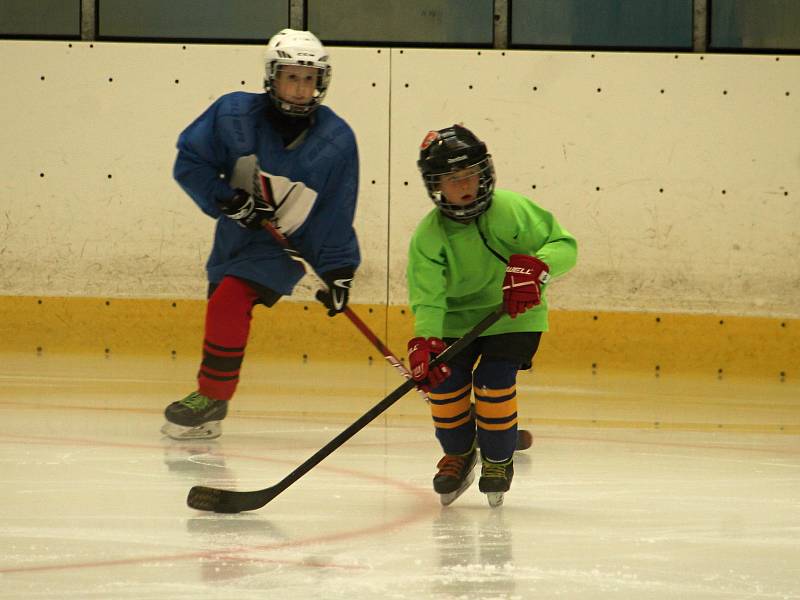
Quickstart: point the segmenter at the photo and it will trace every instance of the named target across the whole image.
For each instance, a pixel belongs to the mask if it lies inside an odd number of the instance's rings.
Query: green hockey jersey
[[[534,255],[549,266],[551,278],[563,275],[576,264],[577,244],[575,238],[558,223],[553,215],[522,195],[504,190],[495,190],[490,208],[471,223],[460,223],[446,217],[436,208],[426,215],[415,230],[410,243],[407,273],[410,306],[415,316],[414,336],[461,337],[502,302],[502,287],[506,265],[499,257],[507,261],[511,254]],[[513,332],[547,331],[548,327],[547,294],[544,286],[541,304],[512,319],[505,315],[482,335],[491,335]]]

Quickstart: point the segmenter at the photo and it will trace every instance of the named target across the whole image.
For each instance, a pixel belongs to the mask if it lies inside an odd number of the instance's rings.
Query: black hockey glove
[[[318,290],[316,294],[316,299],[322,303],[328,310],[328,316],[332,317],[345,310],[349,299],[349,293],[354,276],[354,269],[350,267],[343,267],[320,275],[328,286],[328,290]]]
[[[218,203],[220,210],[229,218],[237,222],[241,227],[253,230],[261,230],[263,227],[262,223],[263,219],[272,220],[275,213],[274,208],[270,206],[262,199],[253,195],[249,194],[244,190],[240,189],[235,189],[236,195],[232,198]]]

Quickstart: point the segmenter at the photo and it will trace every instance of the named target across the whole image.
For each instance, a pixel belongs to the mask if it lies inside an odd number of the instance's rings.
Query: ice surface
[[[800,444],[795,434],[618,427],[583,427],[533,422],[534,447],[516,457],[514,483],[501,508],[491,510],[475,485],[450,507],[441,507],[429,484],[439,455],[430,424],[423,419],[380,421],[367,428],[263,509],[233,516],[195,512],[184,505],[189,487],[200,484],[251,490],[273,485],[355,419],[337,414],[289,417],[234,410],[224,424],[224,435],[216,441],[178,442],[160,438],[161,407],[182,394],[169,375],[158,386],[95,369],[89,374],[77,369],[54,373],[8,368],[0,372],[0,481],[3,491],[0,507],[0,599],[109,598],[148,600],[215,598],[427,599],[630,598],[665,599],[800,598]],[[360,400],[349,409],[365,411],[372,403]]]

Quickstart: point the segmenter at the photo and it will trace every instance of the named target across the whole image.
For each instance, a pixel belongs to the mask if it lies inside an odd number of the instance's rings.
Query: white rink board
[[[800,159],[792,131],[800,119],[800,57],[676,54],[350,48],[333,47],[334,78],[327,102],[353,126],[360,145],[361,181],[357,224],[364,260],[353,294],[355,303],[385,303],[405,304],[406,243],[418,220],[430,207],[415,166],[419,143],[426,131],[462,121],[486,140],[495,159],[500,186],[526,193],[554,213],[579,239],[579,265],[554,287],[550,300],[556,309],[703,311],[733,314],[800,316],[800,233]],[[0,73],[7,88],[0,101],[3,135],[0,198],[4,226],[0,229],[0,294],[123,297],[202,297],[205,290],[204,266],[214,227],[171,179],[175,140],[180,131],[215,99],[230,90],[260,91],[263,48],[252,46],[10,41],[0,41]],[[311,290],[302,286],[296,298],[309,299]]]
[[[237,90],[263,92],[263,47],[257,46],[1,41],[0,46],[0,77],[10,86],[0,99],[3,136],[0,199],[5,217],[1,238],[0,293],[12,295],[64,295],[114,297],[203,297],[206,286],[204,267],[213,236],[213,221],[204,215],[171,178],[178,134],[221,94]],[[362,109],[388,105],[388,52],[375,49],[332,48],[334,76],[328,97],[333,108],[349,122],[359,140],[361,159],[361,183],[356,229],[371,232],[362,242],[364,261],[360,284],[354,294],[355,302],[385,301],[388,197],[387,111]],[[312,297],[310,288],[301,287],[297,294],[300,299]]]
[[[419,144],[427,131],[462,122],[486,141],[495,163],[499,187],[524,193],[551,211],[579,240],[579,265],[553,288],[550,304],[557,308],[599,310],[643,310],[800,315],[800,234],[800,158],[792,131],[800,121],[800,59],[796,57],[673,54],[397,49],[392,54],[392,231],[390,246],[390,302],[400,304],[407,302],[403,273],[407,244],[414,226],[431,207],[415,167]]]

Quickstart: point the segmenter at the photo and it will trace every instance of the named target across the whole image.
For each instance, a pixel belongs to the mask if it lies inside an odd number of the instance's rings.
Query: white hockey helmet
[[[277,108],[283,113],[294,116],[302,116],[310,114],[320,105],[327,91],[331,77],[331,67],[328,63],[328,52],[317,37],[312,32],[289,29],[283,29],[270,39],[267,46],[265,61],[265,75],[264,86],[265,90]],[[290,103],[278,98],[275,89],[274,82],[281,68],[286,65],[293,65],[317,68],[317,76],[314,96],[308,104],[302,105]]]

